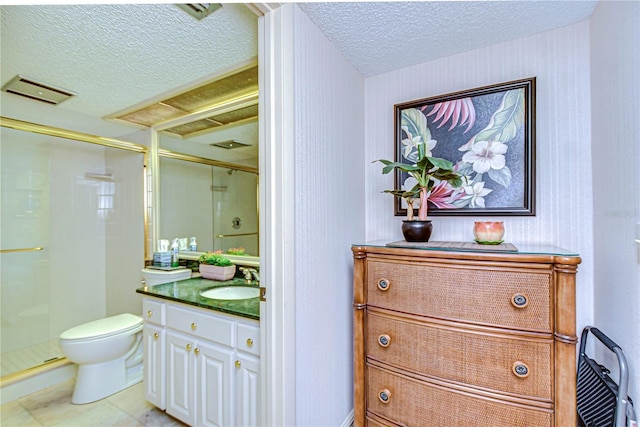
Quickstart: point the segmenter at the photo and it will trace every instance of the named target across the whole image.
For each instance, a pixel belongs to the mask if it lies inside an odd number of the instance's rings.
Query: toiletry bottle
[[[196,237],[191,237],[190,239],[189,250],[192,251],[197,251],[197,248]]]
[[[178,251],[179,251],[178,239],[177,238],[173,240],[171,247],[171,266],[174,267],[179,267]]]

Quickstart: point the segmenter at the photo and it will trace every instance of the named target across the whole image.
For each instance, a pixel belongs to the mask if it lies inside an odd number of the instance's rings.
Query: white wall
[[[105,154],[107,169],[113,176],[113,194],[98,195],[98,202],[103,204],[112,199],[113,209],[109,210],[105,222],[106,308],[106,316],[124,313],[142,314],[142,296],[134,291],[141,286],[140,270],[144,264],[144,162],[142,154],[109,148]]]
[[[171,240],[182,237],[196,237],[201,251],[208,250],[213,250],[213,219],[212,202],[213,194],[211,190],[212,182],[211,166],[174,159],[161,157],[159,161],[160,167],[160,206],[159,239]]]
[[[393,216],[392,196],[379,192],[393,186],[393,175],[381,175],[381,165],[370,163],[379,158],[393,159],[394,153],[393,106],[397,103],[535,76],[537,80],[536,169],[536,217],[483,217],[504,221],[506,230],[505,239],[513,243],[542,243],[555,245],[579,252],[582,258],[577,277],[578,327],[592,322],[593,288],[593,264],[591,154],[589,55],[589,26],[587,21],[560,29],[484,48],[368,78],[365,83],[366,195],[367,239],[402,240],[400,226],[402,218]],[[473,222],[481,217],[434,217],[434,230],[431,240],[471,241]]]
[[[295,268],[296,410],[296,426],[339,426],[353,409],[352,266],[351,244],[364,239],[364,170],[362,161],[364,149],[363,112],[364,85],[362,77],[296,6],[294,16],[294,85],[295,193],[296,197],[295,218]]]
[[[594,297],[595,325],[622,347],[629,363],[631,372],[630,395],[638,401],[640,397],[640,245],[634,243],[634,235],[640,223],[640,131],[640,54],[638,50],[640,39],[640,2],[600,1],[591,19],[591,25],[592,143],[594,203]],[[608,366],[617,366],[614,359]]]

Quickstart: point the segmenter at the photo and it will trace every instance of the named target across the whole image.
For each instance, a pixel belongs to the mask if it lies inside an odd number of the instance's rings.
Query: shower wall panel
[[[3,250],[42,247],[42,250],[6,253],[0,254],[1,345],[4,375],[31,367],[18,364],[8,372],[4,366],[9,353],[19,361],[28,359],[25,354],[36,347],[46,350],[32,366],[61,355],[56,345],[59,334],[68,328],[115,313],[127,311],[141,313],[135,291],[140,282],[139,271],[144,262],[142,155],[88,144],[4,128],[1,128],[0,147],[0,245]]]

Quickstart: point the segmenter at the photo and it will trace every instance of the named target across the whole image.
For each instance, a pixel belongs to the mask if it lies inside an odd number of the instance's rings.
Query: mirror
[[[251,116],[209,129],[204,129],[196,123],[203,120],[195,117],[194,122],[185,122],[158,133],[158,236],[162,239],[186,238],[189,242],[195,236],[197,244],[197,254],[188,254],[185,248],[181,248],[181,258],[193,258],[203,252],[219,250],[226,254],[238,248],[244,249],[246,255],[236,260],[243,265],[259,265],[259,256],[258,177],[258,117],[251,112]],[[255,114],[257,114],[257,98],[255,104]]]
[[[244,248],[247,254],[255,256],[259,255],[258,224],[258,176],[256,172],[218,166],[208,163],[205,159],[182,155],[176,158],[169,153],[159,157],[160,180],[159,217],[160,238],[171,240],[177,237],[196,238],[198,252],[221,250],[225,252],[232,248]]]
[[[258,230],[258,72],[257,59],[253,58],[240,63],[204,81],[136,109],[124,111],[115,118],[133,123],[152,125],[152,149],[151,170],[155,178],[154,189],[156,210],[152,210],[154,233],[153,241],[181,239],[181,251],[187,251],[187,241],[196,240],[199,252],[220,250],[225,253],[242,248],[243,252],[255,257],[259,255]]]
[[[234,248],[244,248],[245,253],[254,257],[259,255],[258,210],[257,125],[256,121],[217,131],[208,132],[191,137],[178,137],[169,133],[160,133],[158,155],[159,182],[158,227],[160,238],[171,240],[175,238],[196,238],[198,252],[221,250],[225,253]]]

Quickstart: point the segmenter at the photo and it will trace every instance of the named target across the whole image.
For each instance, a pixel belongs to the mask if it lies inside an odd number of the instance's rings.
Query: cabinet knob
[[[194,332],[197,328],[197,325],[194,321],[192,324],[191,322],[191,328]]]
[[[249,337],[246,341],[246,343],[248,347],[252,347],[253,345],[253,340],[250,338]]]
[[[390,286],[390,281],[387,279],[383,278],[378,280],[378,285],[377,283],[378,288],[382,291],[386,291],[388,290]]]
[[[236,360],[235,363],[236,368],[240,368],[241,366],[241,362],[238,360]]]
[[[528,367],[525,363],[518,361],[517,361],[512,365],[512,370],[515,376],[519,378],[525,378],[529,376],[530,371]]]
[[[192,347],[192,345],[191,344],[187,344],[186,347],[187,352],[191,351]]]
[[[194,354],[197,356],[198,354],[199,356],[200,350],[199,348],[195,348],[194,350]]]
[[[391,396],[391,394],[389,390],[388,389],[384,389],[379,391],[379,395],[378,396],[380,401],[385,404],[389,403]]]
[[[383,334],[378,337],[378,343],[380,346],[385,348],[389,346],[390,344],[390,336],[385,334]]]
[[[511,302],[513,306],[520,309],[525,308],[528,304],[529,301],[527,296],[523,294],[517,293],[511,297]]]
[[[159,332],[158,334],[157,332],[153,334],[154,338],[154,339],[158,339],[159,337]]]
[[[147,312],[147,316],[150,317],[154,316],[153,315],[153,314],[152,310],[148,310]]]

